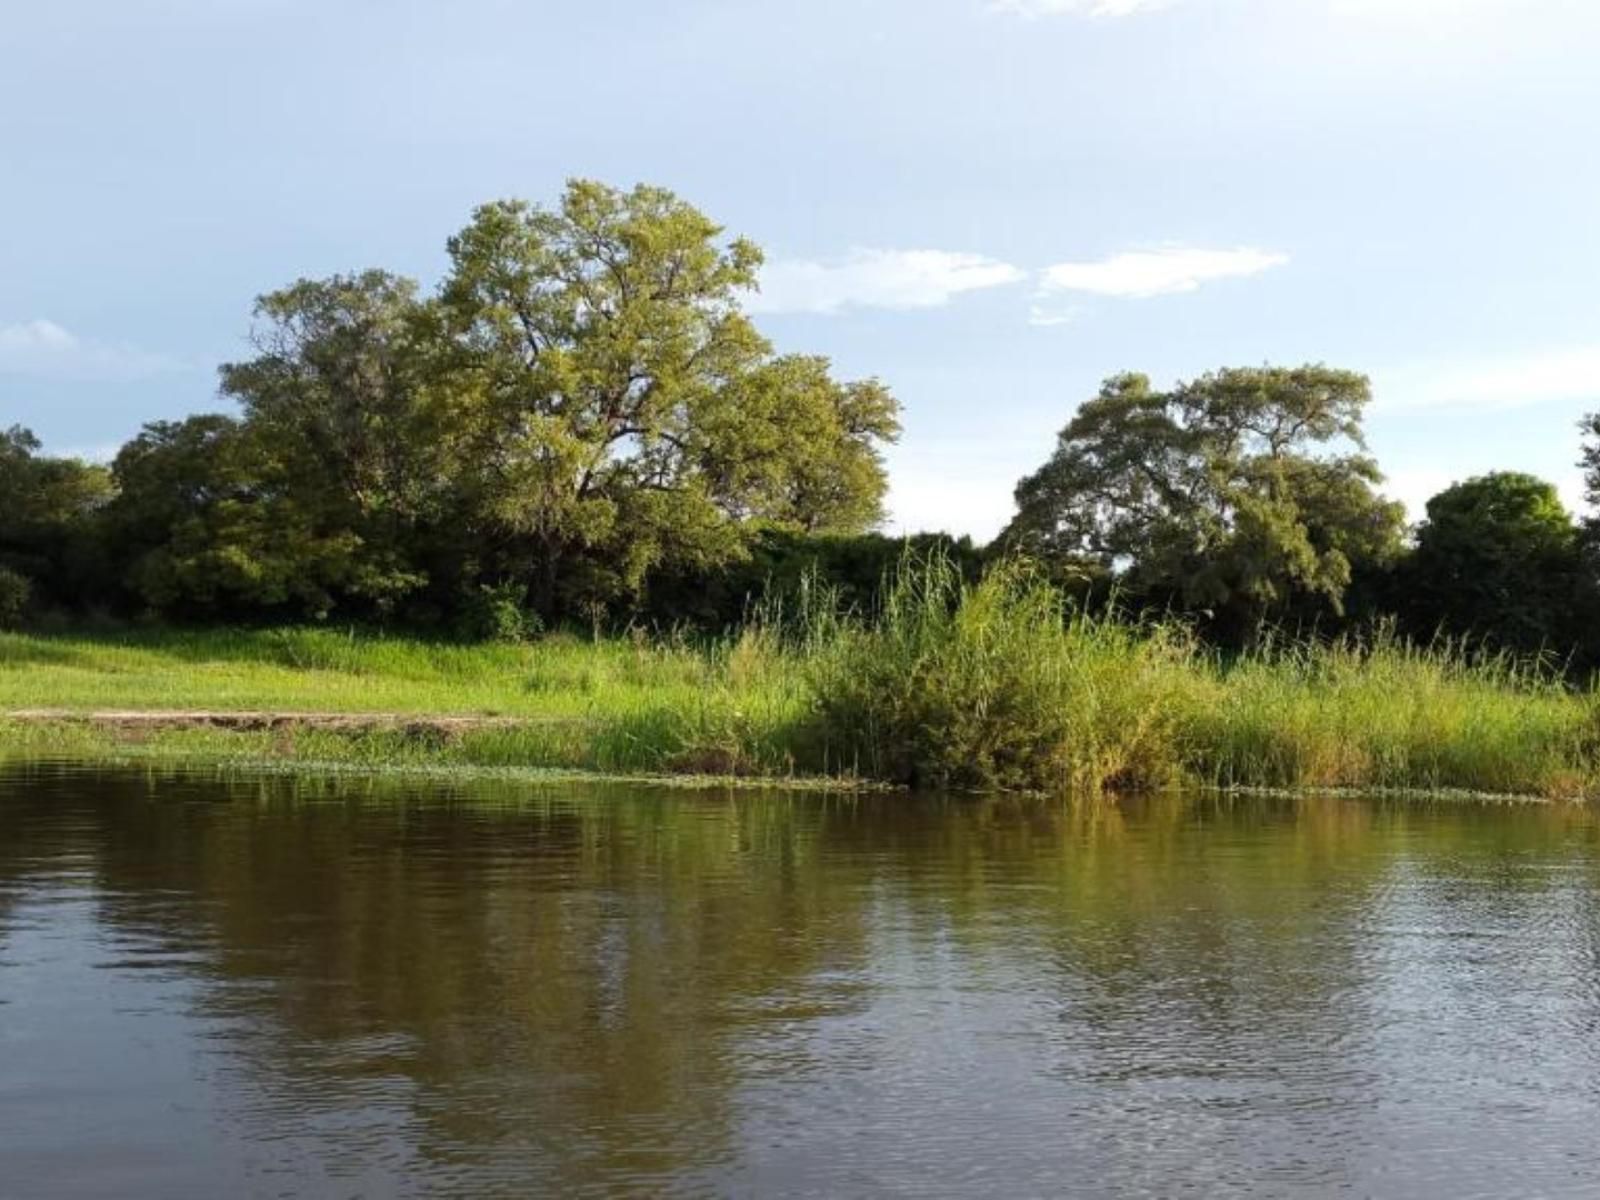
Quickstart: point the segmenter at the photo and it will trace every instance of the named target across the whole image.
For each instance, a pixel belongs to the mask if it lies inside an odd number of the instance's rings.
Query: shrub
[[[508,581],[492,585],[481,585],[467,597],[459,617],[458,632],[468,640],[513,643],[526,642],[539,636],[544,631],[541,617],[526,606],[526,589],[520,584]]]
[[[28,578],[8,568],[0,567],[0,629],[13,629],[20,626],[31,599],[32,587]]]
[[[1150,786],[1168,779],[1180,763],[1175,740],[1184,706],[1180,695],[1197,684],[1189,641],[1172,631],[1088,618],[1070,611],[1061,594],[1026,561],[1004,561],[973,585],[944,557],[936,554],[914,568],[902,570],[887,588],[875,619],[866,623],[812,620],[809,669],[824,740],[837,765],[855,767],[872,777],[910,784],[982,788],[1074,790]]]

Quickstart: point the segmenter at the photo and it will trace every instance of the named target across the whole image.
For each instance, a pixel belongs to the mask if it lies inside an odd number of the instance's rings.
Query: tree
[[[327,525],[289,482],[293,478],[250,424],[223,415],[207,414],[176,422],[150,423],[120,451],[112,467],[119,493],[107,513],[107,525],[123,560],[126,582],[147,605],[176,615],[211,618],[269,614],[320,617],[328,613],[339,595],[370,590],[357,534]]]
[[[636,600],[654,570],[710,570],[743,557],[764,528],[855,533],[878,522],[886,483],[878,447],[898,433],[896,401],[880,383],[835,381],[823,357],[776,355],[738,308],[741,294],[755,285],[760,253],[663,189],[639,187],[628,193],[578,180],[553,211],[513,200],[484,206],[448,245],[452,266],[437,296],[424,299],[413,282],[379,271],[298,282],[257,302],[256,357],[222,368],[222,391],[240,404],[242,421],[227,437],[230,499],[190,528],[196,538],[220,521],[277,598],[290,582],[289,561],[256,518],[274,511],[304,532],[313,562],[303,574],[317,606],[345,601],[385,610],[425,589],[435,609],[492,591],[507,603],[520,589],[546,618],[583,602]],[[149,446],[165,475],[184,455],[160,429]],[[174,561],[207,561],[183,552],[155,573],[168,576]]]
[[[1053,457],[1016,487],[1018,512],[1004,536],[1007,543],[1059,564],[1077,564],[1089,573],[1113,574],[1138,597],[1216,612],[1236,628],[1303,609],[1339,612],[1355,566],[1392,557],[1399,550],[1404,510],[1375,493],[1382,476],[1364,450],[1360,416],[1371,395],[1365,377],[1324,367],[1225,369],[1160,392],[1141,374],[1111,377],[1061,432]],[[1317,454],[1325,446],[1341,447],[1342,452]]]
[[[755,286],[761,253],[743,238],[723,243],[717,225],[666,190],[642,186],[625,193],[589,181],[575,181],[553,211],[513,201],[485,205],[448,245],[453,267],[441,293],[442,310],[481,403],[473,427],[474,493],[510,552],[533,568],[538,605],[548,613],[576,597],[608,598],[637,591],[650,569],[666,565],[711,566],[737,558],[763,522],[854,532],[875,521],[886,485],[876,446],[897,434],[897,404],[880,384],[836,384],[821,358],[779,358],[738,308],[739,295]]]
[[[1577,531],[1554,486],[1528,474],[1497,471],[1455,484],[1427,501],[1427,519],[1418,529],[1416,549],[1400,572],[1401,598],[1409,624],[1422,637],[1439,630],[1480,637],[1517,650],[1550,650],[1565,655],[1585,634],[1588,616]]]
[[[433,305],[418,301],[413,281],[375,270],[318,281],[303,280],[257,300],[254,359],[221,367],[221,392],[239,402],[249,436],[234,447],[250,450],[271,489],[293,499],[301,518],[329,536],[341,536],[351,561],[345,586],[351,596],[384,609],[428,582],[430,553],[438,549],[440,530],[449,524],[453,543],[471,540],[460,498],[460,426],[473,415],[460,399]]]
[[[60,605],[78,602],[85,593],[103,586],[95,520],[113,491],[107,469],[75,459],[40,455],[39,440],[27,429],[15,426],[0,432],[0,566],[11,578],[7,585],[8,609],[20,610],[23,597],[31,596],[38,602]]]

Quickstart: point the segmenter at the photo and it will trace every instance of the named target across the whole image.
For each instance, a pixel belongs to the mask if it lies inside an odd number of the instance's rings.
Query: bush
[[[8,568],[0,567],[0,629],[13,629],[19,627],[28,608],[32,592],[31,584],[28,578]]]
[[[466,598],[458,620],[458,632],[468,640],[519,643],[533,640],[543,632],[543,623],[539,615],[526,606],[526,589],[520,584],[508,581],[492,585],[481,585]]]
[[[886,592],[875,620],[865,623],[816,618],[811,622],[809,671],[828,752],[841,764],[876,778],[917,785],[1015,789],[1084,790],[1157,785],[1172,776],[1181,761],[1176,742],[1186,694],[1200,684],[1188,639],[1172,631],[1084,617],[1069,610],[1062,594],[1025,561],[1002,562],[973,585],[948,558],[937,554],[900,572]]]

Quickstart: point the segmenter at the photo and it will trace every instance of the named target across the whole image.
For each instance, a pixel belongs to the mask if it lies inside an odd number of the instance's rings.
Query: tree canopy
[[[1046,558],[1115,576],[1141,596],[1171,599],[1191,610],[1213,610],[1252,621],[1308,601],[1339,613],[1356,565],[1392,558],[1400,549],[1404,509],[1376,493],[1382,475],[1365,451],[1360,418],[1371,394],[1364,376],[1320,366],[1224,369],[1161,392],[1139,373],[1111,377],[1061,431],[1053,457],[1016,487],[1017,513],[1004,540]]]
[[[755,284],[761,253],[664,189],[573,181],[554,210],[514,200],[484,205],[449,243],[450,269],[435,296],[383,270],[297,282],[257,302],[256,357],[221,368],[222,393],[238,402],[242,416],[151,426],[119,457],[120,509],[144,529],[171,531],[140,549],[131,576],[151,604],[205,609],[230,600],[323,613],[342,601],[385,610],[427,594],[438,605],[485,586],[521,588],[544,616],[640,595],[652,571],[721,565],[742,557],[762,528],[857,533],[878,523],[886,485],[879,446],[898,435],[898,403],[878,381],[836,381],[826,358],[776,354],[739,308]]]
[[[29,429],[13,426],[0,432],[0,570],[6,573],[5,601],[0,606],[8,620],[15,620],[29,600],[59,604],[77,595],[95,568],[97,535],[92,521],[111,496],[112,482],[106,469],[74,459],[40,455],[40,443]]]
[[[1452,485],[1427,502],[1427,519],[1418,529],[1416,549],[1401,572],[1403,602],[1419,634],[1435,628],[1461,635],[1475,636],[1518,650],[1551,650],[1569,645],[1584,632],[1573,625],[1584,583],[1578,553],[1577,531],[1554,486],[1528,474],[1497,471]]]

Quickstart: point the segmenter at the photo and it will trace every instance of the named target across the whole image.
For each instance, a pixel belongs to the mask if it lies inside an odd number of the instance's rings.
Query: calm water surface
[[[1600,825],[1586,809],[1336,801],[1164,799],[1093,807],[895,798],[848,800],[609,788],[238,782],[38,767],[0,770],[0,1195],[22,1197],[697,1195],[1600,1196]]]

